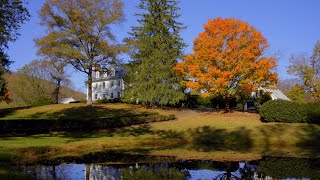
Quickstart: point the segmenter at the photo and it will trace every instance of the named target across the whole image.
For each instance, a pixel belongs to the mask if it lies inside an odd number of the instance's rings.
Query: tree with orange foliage
[[[185,77],[182,83],[192,90],[200,93],[204,97],[212,95],[222,95],[226,101],[226,108],[229,108],[229,98],[245,93],[249,94],[259,87],[267,87],[276,83],[278,79],[278,75],[274,72],[276,65],[276,59],[271,57],[263,57],[263,53],[269,46],[267,40],[263,37],[261,33],[247,23],[240,20],[236,20],[232,18],[224,19],[219,18],[208,21],[204,26],[205,31],[201,33],[194,41],[193,53],[185,57],[183,61],[173,68],[176,72],[181,74]]]

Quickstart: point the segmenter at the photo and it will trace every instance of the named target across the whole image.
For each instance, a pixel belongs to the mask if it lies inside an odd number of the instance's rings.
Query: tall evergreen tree
[[[171,69],[176,65],[177,61],[183,54],[182,50],[186,46],[181,37],[180,38],[180,33],[184,28],[184,26],[176,20],[181,16],[177,13],[180,9],[178,6],[179,1],[175,0],[141,0],[140,5],[138,6],[142,13],[138,15],[137,13],[139,25],[132,28],[131,37],[128,41],[133,47],[132,59],[133,60],[128,67],[127,86],[124,98],[126,100],[149,105],[158,105],[162,106],[167,105],[174,105],[184,98],[184,94],[179,82],[181,78]]]

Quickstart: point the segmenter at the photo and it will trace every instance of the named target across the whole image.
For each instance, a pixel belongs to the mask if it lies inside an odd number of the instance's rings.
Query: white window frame
[[[104,71],[103,77],[107,77],[108,76],[106,71],[105,73]]]

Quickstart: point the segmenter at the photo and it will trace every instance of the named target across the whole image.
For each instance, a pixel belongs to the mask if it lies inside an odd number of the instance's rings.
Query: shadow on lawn
[[[15,112],[19,110],[28,109],[34,106],[25,106],[23,107],[18,107],[10,108],[0,109],[0,118],[6,117],[6,116],[14,114]]]
[[[90,131],[102,129],[106,129],[122,127],[139,124],[154,122],[171,120],[175,119],[175,115],[161,115],[156,112],[151,112],[141,111],[129,109],[119,109],[107,108],[100,106],[82,106],[78,107],[74,107],[54,112],[39,112],[25,117],[25,119],[9,120],[0,120],[0,132],[7,132],[7,134],[15,132],[22,132],[30,134],[43,133],[54,131],[80,131],[78,130]]]
[[[304,152],[296,152],[301,155],[308,157],[315,157],[320,155],[320,126],[318,125],[305,124],[302,128],[294,131],[291,136],[287,136],[290,130],[288,124],[277,124],[258,127],[259,129],[259,134],[253,134],[251,131],[244,127],[239,128],[228,132],[226,129],[218,129],[213,127],[207,126],[189,129],[185,132],[170,130],[153,130],[147,125],[131,127],[115,132],[124,136],[138,136],[148,134],[154,134],[159,136],[159,138],[154,140],[153,144],[156,146],[160,145],[159,149],[172,149],[186,145],[193,150],[206,152],[217,151],[225,151],[248,152],[254,147],[253,138],[255,136],[261,136],[262,140],[260,149],[262,149],[262,154],[276,154],[291,151],[292,145],[289,138],[300,138],[296,146]],[[161,143],[165,140],[173,143],[166,145]],[[145,144],[147,145],[153,145],[152,144]]]
[[[98,131],[92,132],[88,131],[82,132],[59,132],[59,134],[54,134],[56,133],[27,137],[30,138],[41,138],[50,136],[54,137],[57,136],[66,137],[70,139],[68,142],[75,142],[90,138],[108,137],[119,136],[125,137],[132,136],[137,137],[145,135],[152,135],[139,144],[135,144],[134,146],[139,148],[121,149],[114,152],[122,154],[128,153],[148,155],[153,151],[162,150],[172,150],[182,148],[188,149],[195,152],[215,152],[219,151],[250,152],[254,146],[252,137],[254,136],[251,131],[244,127],[229,131],[212,127],[206,126],[195,128],[191,128],[184,132],[172,130],[155,130],[147,124],[123,128]],[[35,147],[15,149],[13,153],[14,158],[26,162],[34,162],[46,160],[58,155],[64,154],[66,150],[56,147],[45,146],[43,147]],[[287,140],[282,138],[282,133],[287,130],[285,124],[278,124],[262,127],[260,130],[263,140],[262,155],[271,155],[272,153],[277,154],[277,152],[272,152],[274,144],[287,150],[285,142]],[[300,129],[295,135],[299,137],[301,132],[301,140],[298,146],[305,149],[306,151],[302,153],[297,153],[303,156],[314,157],[319,156],[319,145],[320,132],[316,125],[306,125],[305,128]],[[90,163],[90,159],[99,158],[99,153],[93,153],[84,159]],[[110,152],[110,146],[106,145],[102,145],[102,152]],[[82,152],[81,148],[85,151],[86,147],[84,143],[77,153]],[[3,138],[10,140],[10,137],[2,137],[0,140],[4,140]],[[3,159],[8,160],[8,158],[1,157],[0,160]],[[82,162],[84,157],[79,157]],[[104,158],[97,160],[102,162]],[[76,157],[66,157],[71,159]],[[275,137],[276,133],[280,136]],[[306,148],[313,145],[310,149]],[[11,152],[10,153],[5,156],[9,156]],[[19,158],[21,156],[24,158]]]
[[[153,130],[149,124],[142,124],[148,122],[146,117],[152,117],[158,114],[147,112],[141,112],[128,109],[118,109],[104,108],[100,106],[96,106],[90,107],[84,106],[82,107],[75,107],[52,113],[36,113],[31,116],[35,122],[45,118],[57,121],[67,121],[71,123],[84,123],[80,131],[58,132],[48,133],[43,135],[28,136],[35,133],[31,131],[24,134],[28,138],[39,138],[60,136],[69,138],[69,142],[81,141],[84,139],[92,138],[120,136],[124,137],[131,136],[137,137],[145,135],[153,135],[148,139],[140,144],[141,148],[131,149],[128,151],[143,154],[149,154],[151,150],[160,150],[173,149],[185,146],[191,150],[207,152],[224,151],[249,152],[253,147],[253,136],[257,135],[262,137],[263,140],[262,145],[263,153],[267,153],[272,150],[272,146],[276,145],[280,147],[286,146],[286,140],[283,136],[290,126],[286,124],[272,124],[259,127],[259,134],[254,134],[245,127],[238,128],[233,130],[219,129],[209,126],[205,126],[189,129],[185,132],[172,130]],[[299,137],[300,141],[297,145],[303,148],[312,147],[310,155],[319,154],[320,145],[319,141],[320,135],[320,130],[319,125],[307,125],[292,134],[295,138]],[[63,154],[63,150],[47,147],[34,148],[23,148],[14,150],[18,153],[33,155],[42,159],[50,158],[58,153]],[[91,128],[94,123],[98,128],[100,122],[107,126],[101,127],[102,130],[94,130]],[[10,134],[5,137],[0,137],[0,140],[10,140],[15,134]],[[35,125],[25,120],[30,125],[22,126],[26,129]],[[132,122],[143,125],[130,126]],[[124,128],[117,127],[129,126]],[[106,145],[105,150],[109,147]]]
[[[253,144],[253,140],[250,136],[250,130],[248,130],[244,127],[242,127],[236,130],[232,131],[227,131],[224,129],[217,129],[212,127],[206,126],[205,126],[193,129],[189,129],[190,134],[193,139],[192,138],[193,143],[192,148],[197,150],[200,151],[210,151],[215,150],[220,151],[229,150],[244,151],[248,151],[252,148]]]
[[[117,153],[123,153],[150,154],[151,151],[158,150],[169,150],[184,147],[191,150],[208,152],[233,150],[240,151],[249,151],[252,146],[252,139],[250,138],[249,131],[243,127],[234,131],[229,132],[222,129],[218,129],[206,126],[192,129],[189,129],[188,132],[184,132],[172,130],[153,130],[150,125],[145,124],[118,129],[104,130],[96,132],[84,131],[86,132],[66,132],[52,133],[41,135],[27,136],[27,138],[36,138],[54,137],[58,136],[71,139],[67,142],[76,142],[91,138],[120,136],[125,137],[132,136],[136,137],[146,135],[153,135],[143,141],[139,144],[139,141],[134,145],[140,148],[134,148],[121,150]],[[56,147],[44,146],[40,147],[19,148],[15,149],[12,152],[13,159],[24,162],[35,162],[39,160],[49,159],[53,156],[64,154],[67,150]],[[104,151],[108,151],[110,147],[107,144],[102,146]],[[0,140],[9,140],[15,137],[1,137]],[[86,150],[86,144],[79,145]]]
[[[147,116],[153,113],[145,112],[141,112],[135,111],[128,109],[115,109],[107,108],[100,106],[81,106],[77,107],[74,107],[65,109],[51,113],[42,112],[34,114],[27,118],[36,119],[48,119],[69,120],[93,120],[107,118],[133,117],[146,116]]]
[[[301,128],[295,130],[290,133],[291,136],[288,136],[288,132],[285,131],[290,131],[288,124],[284,123],[282,124],[278,124],[266,126],[259,127],[260,133],[263,138],[263,154],[273,154],[278,152],[271,151],[276,147],[274,151],[281,150],[289,150],[286,148],[290,148],[290,144],[291,138],[299,139],[295,145],[300,151],[296,153],[302,156],[311,157],[320,157],[320,125],[314,124],[301,124]]]
[[[288,130],[286,124],[275,124],[277,125],[262,126],[258,128],[262,137],[263,141],[263,146],[264,152],[262,153],[267,153],[271,151],[271,146],[276,144],[278,146],[286,146],[286,143],[287,139],[285,139],[282,137],[286,132]],[[275,138],[276,136],[276,139],[272,139],[270,138]]]
[[[307,125],[307,126],[303,128],[298,132],[297,133],[301,138],[300,142],[296,145],[303,147],[305,147],[311,150],[312,151],[309,151],[310,156],[315,156],[319,154],[320,150],[320,125],[310,124]]]
[[[198,151],[206,151],[204,152],[217,151],[231,150],[242,151],[248,151],[252,148],[253,144],[253,140],[250,136],[250,131],[243,127],[233,131],[227,131],[223,129],[217,129],[212,127],[206,126],[190,129],[186,132],[171,130],[153,130],[150,125],[141,125],[137,126],[133,126],[120,129],[116,129],[103,131],[89,135],[90,133],[84,136],[77,133],[69,133],[65,134],[65,136],[73,139],[69,142],[80,141],[83,137],[87,138],[106,137],[106,136],[111,137],[115,135],[118,135],[123,137],[132,136],[136,137],[146,135],[153,135],[151,140],[140,145],[143,147],[151,147],[153,146],[157,148],[157,150],[172,149],[188,145],[188,148]]]

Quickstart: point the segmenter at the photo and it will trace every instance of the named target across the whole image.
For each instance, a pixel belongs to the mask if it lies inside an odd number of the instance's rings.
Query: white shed
[[[60,100],[59,103],[60,104],[68,104],[74,102],[76,102],[76,100],[72,98],[64,98]]]

